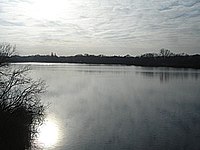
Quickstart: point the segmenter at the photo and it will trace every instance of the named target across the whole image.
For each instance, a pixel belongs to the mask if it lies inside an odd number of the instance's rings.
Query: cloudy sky
[[[32,54],[48,54],[53,51],[60,55],[72,55],[80,53],[100,54],[113,55],[113,54],[120,55],[128,54],[137,55],[147,52],[157,52],[162,48],[167,48],[175,52],[185,52],[190,54],[195,53],[200,53],[200,0],[0,0],[0,42],[7,42],[17,45],[18,53],[23,55]]]

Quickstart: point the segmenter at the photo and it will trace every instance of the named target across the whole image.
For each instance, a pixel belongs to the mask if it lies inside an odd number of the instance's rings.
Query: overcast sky
[[[17,45],[18,53],[23,55],[32,54],[48,54],[51,52],[55,52],[59,55],[72,55],[80,53],[115,55],[122,55],[126,54],[137,55],[147,52],[157,52],[162,48],[167,48],[177,53],[181,52],[185,52],[190,54],[195,53],[200,53],[200,0],[0,0],[0,42],[7,42]]]

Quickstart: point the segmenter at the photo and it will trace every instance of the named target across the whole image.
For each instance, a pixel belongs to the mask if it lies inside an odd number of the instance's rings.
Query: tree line
[[[149,67],[147,66],[156,67],[168,67],[189,68],[194,68],[199,69],[200,67],[200,55],[196,54],[197,55],[189,55],[184,53],[176,54],[167,49],[161,49],[159,53],[146,53],[140,56],[138,56],[134,57],[129,55],[121,56],[111,56],[99,55],[95,55],[83,54],[85,55],[80,54],[73,56],[66,56],[48,55],[41,55],[21,56],[17,56],[17,55],[9,57],[9,62],[37,62],[58,63],[75,63],[96,64],[110,64],[127,65],[144,66]]]

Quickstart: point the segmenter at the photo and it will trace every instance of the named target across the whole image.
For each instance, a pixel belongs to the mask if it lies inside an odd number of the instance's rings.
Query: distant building
[[[51,52],[50,56],[53,57],[57,57],[56,53]]]

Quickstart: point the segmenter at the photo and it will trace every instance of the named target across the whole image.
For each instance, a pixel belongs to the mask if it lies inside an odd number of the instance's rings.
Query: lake
[[[133,66],[103,65],[66,64],[29,63],[32,68],[31,75],[35,79],[41,78],[46,81],[48,86],[47,91],[42,97],[42,101],[49,106],[45,123],[40,129],[40,134],[37,141],[40,146],[47,150],[200,150],[200,70],[188,69],[164,68],[138,67]],[[25,64],[17,64],[17,66],[22,66]]]

